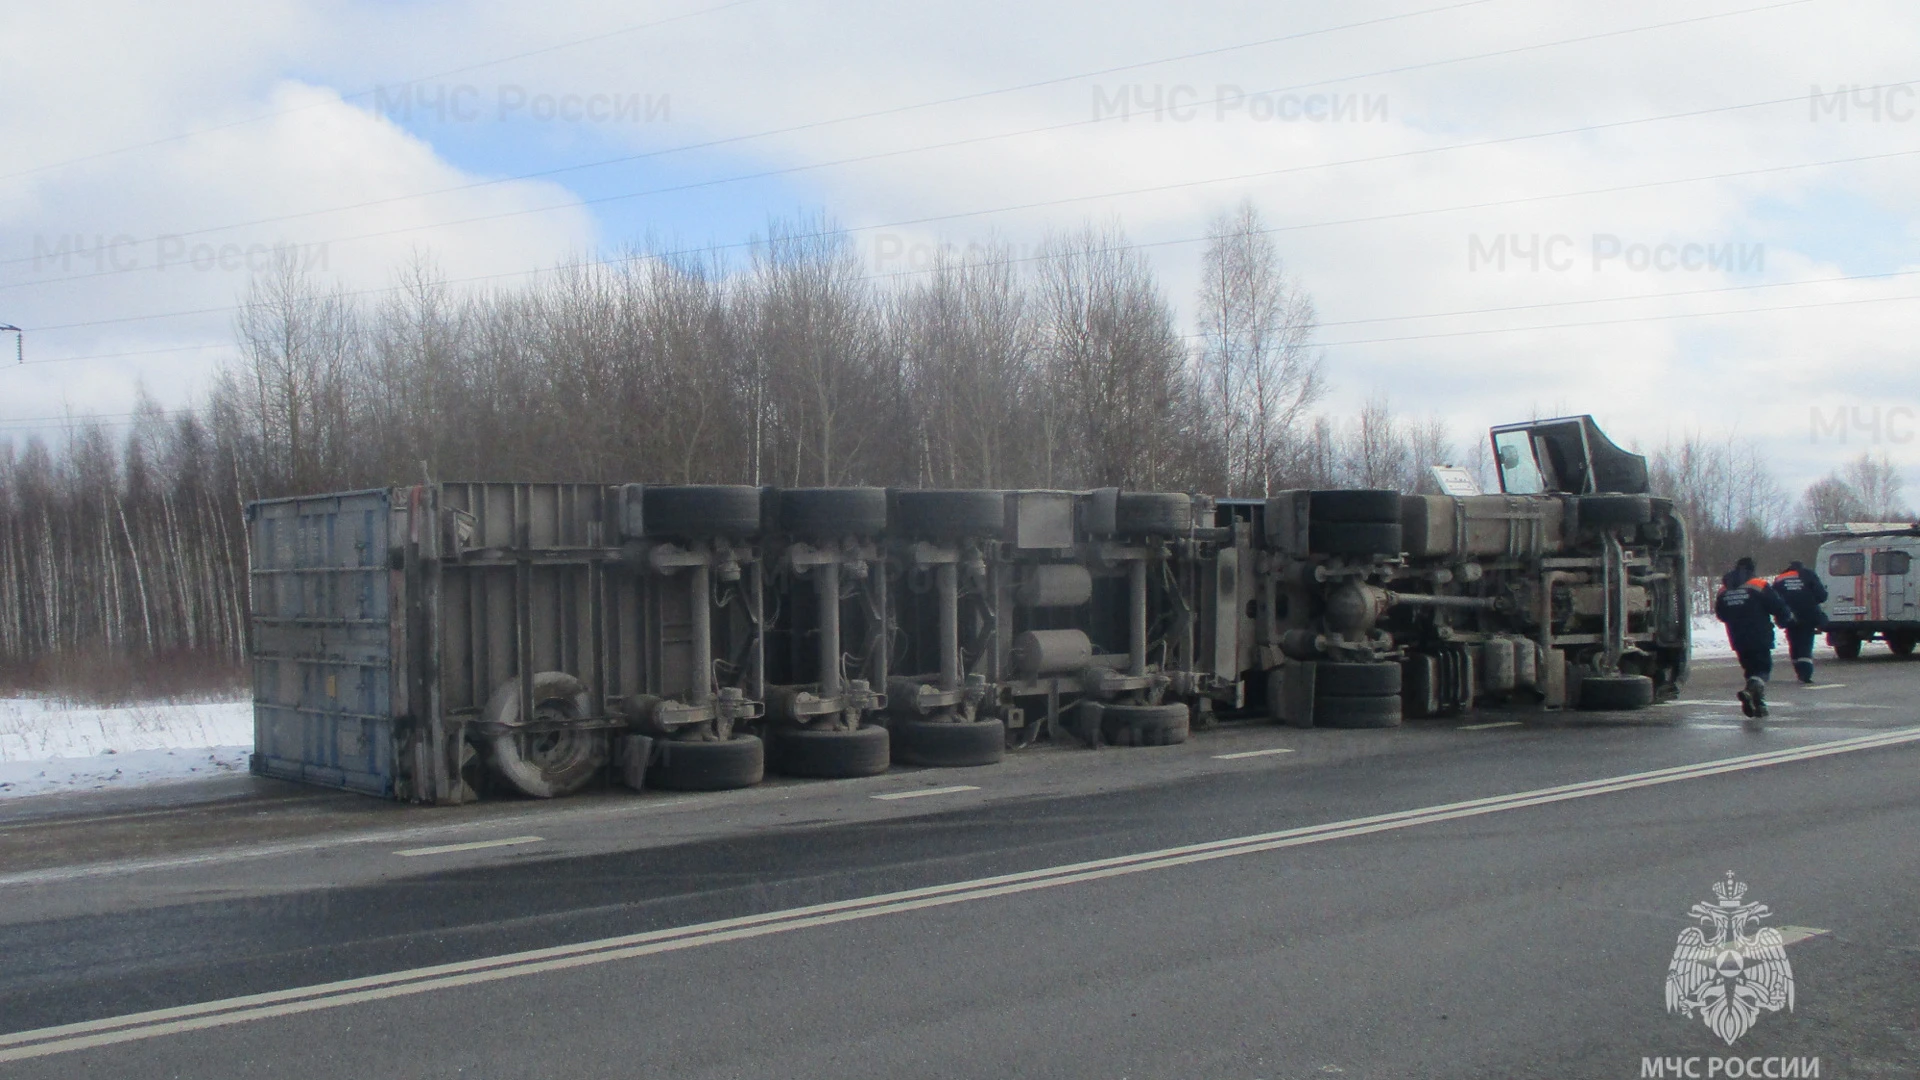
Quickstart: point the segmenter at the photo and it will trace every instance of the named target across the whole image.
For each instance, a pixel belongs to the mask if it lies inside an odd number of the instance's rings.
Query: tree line
[[[560,266],[533,283],[487,291],[456,292],[424,256],[401,268],[394,287],[368,300],[282,263],[253,280],[234,317],[236,352],[191,407],[163,412],[144,393],[124,436],[82,422],[61,446],[0,444],[0,675],[18,687],[91,680],[130,693],[194,676],[236,680],[244,654],[247,573],[242,506],[253,499],[442,479],[1030,488],[1126,487],[1255,497],[1292,487],[1419,488],[1431,464],[1464,463],[1490,481],[1487,447],[1478,431],[1457,445],[1443,423],[1398,415],[1381,395],[1347,418],[1316,412],[1328,388],[1311,296],[1286,269],[1257,211],[1246,203],[1213,221],[1189,333],[1143,253],[1112,223],[1056,232],[1029,258],[991,247],[945,254],[926,272],[869,275],[847,233],[820,218],[774,223],[736,263],[716,253],[638,251]],[[1719,548],[1792,531],[1786,499],[1752,447],[1689,438],[1653,454],[1656,485],[1675,496],[1716,561]],[[1808,490],[1808,513],[1871,516],[1849,498],[1898,503],[1898,472],[1855,469]]]

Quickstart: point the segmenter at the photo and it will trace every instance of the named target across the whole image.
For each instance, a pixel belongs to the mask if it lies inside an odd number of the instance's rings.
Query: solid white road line
[[[402,857],[413,857],[470,851],[543,842],[543,837],[530,835],[489,840],[398,850],[392,854]]]
[[[873,799],[885,801],[899,800],[980,790],[977,786],[969,785],[956,785],[944,787],[873,795]]]
[[[942,906],[1584,798],[1858,751],[1920,742],[1920,727],[1467,801],[1165,849],[574,944],[15,1033],[0,1036],[0,1062],[27,1059],[186,1032],[627,959],[832,924]]]
[[[1458,726],[1455,730],[1464,731],[1474,731],[1515,726],[1523,726],[1522,721],[1499,721]]]
[[[1234,760],[1265,756],[1285,754],[1295,752],[1291,749],[1285,748],[1271,748],[1223,754],[1211,756],[1217,760]]]
[[[1819,683],[1821,684],[1803,685],[1798,688],[1806,692],[1814,692],[1842,688],[1848,684],[1830,683]]]

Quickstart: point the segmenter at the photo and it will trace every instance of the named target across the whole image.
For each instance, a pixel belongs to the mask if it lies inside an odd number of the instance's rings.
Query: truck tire
[[[645,486],[642,491],[642,526],[649,537],[670,536],[692,538],[718,537],[745,538],[757,535],[762,527],[761,488],[732,485],[698,485],[694,486]]]
[[[1654,684],[1651,678],[1638,675],[1615,675],[1599,676],[1589,675],[1579,682],[1578,708],[1587,711],[1631,711],[1646,708],[1654,702]]]
[[[1190,732],[1190,711],[1184,703],[1156,705],[1105,704],[1101,709],[1100,725],[1103,742],[1117,746],[1168,746],[1186,742]]]
[[[1403,722],[1404,712],[1401,696],[1393,695],[1343,696],[1316,696],[1314,703],[1314,726],[1339,729],[1372,729],[1398,726]]]
[[[1399,695],[1403,687],[1403,670],[1399,663],[1352,663],[1320,662],[1315,665],[1315,696],[1353,697]]]
[[[1829,631],[1826,635],[1826,642],[1839,660],[1857,660],[1861,653],[1862,643],[1861,638],[1851,633]]]
[[[765,748],[759,737],[737,735],[725,741],[661,739],[654,743],[654,760],[646,775],[647,786],[668,790],[697,791],[731,790],[753,786],[764,778]]]
[[[775,497],[777,503],[776,528],[790,535],[810,539],[829,539],[845,536],[866,538],[880,535],[888,527],[886,489],[870,487],[792,489],[779,491]]]
[[[1315,554],[1338,555],[1398,555],[1403,549],[1402,528],[1399,524],[1339,522],[1329,522],[1314,520],[1309,523],[1309,552]]]
[[[854,730],[814,729],[774,726],[767,731],[766,752],[769,769],[787,776],[830,779],[872,776],[886,772],[890,762],[890,740],[887,728],[869,724]]]
[[[600,771],[610,756],[606,730],[565,729],[501,734],[490,738],[488,760],[494,772],[514,789],[534,798],[549,798],[571,794],[586,786]],[[534,674],[532,690],[536,719],[586,719],[590,714],[590,697],[583,683],[565,672],[551,671]],[[519,679],[504,681],[491,696],[482,714],[487,723],[520,723]]]
[[[1397,524],[1401,521],[1402,497],[1398,490],[1376,489],[1341,489],[1337,490],[1317,490],[1309,492],[1309,521],[1314,522]]]
[[[892,761],[899,764],[939,767],[969,767],[999,763],[1005,756],[1005,726],[997,719],[979,721],[955,722],[900,720],[893,724],[891,751]]]
[[[1000,538],[1005,529],[1005,494],[999,491],[955,490],[897,490],[892,493],[893,501],[890,522],[891,531],[904,536],[933,540],[953,540],[973,538]]]
[[[1117,497],[1115,507],[1116,534],[1136,536],[1175,536],[1189,532],[1193,524],[1192,497],[1183,493],[1122,492]]]
[[[1592,494],[1577,497],[1578,520],[1582,527],[1636,526],[1653,521],[1652,499],[1646,495],[1626,494]]]
[[[1917,641],[1915,634],[1908,632],[1889,634],[1886,639],[1890,650],[1895,656],[1904,657],[1910,656],[1914,653]]]

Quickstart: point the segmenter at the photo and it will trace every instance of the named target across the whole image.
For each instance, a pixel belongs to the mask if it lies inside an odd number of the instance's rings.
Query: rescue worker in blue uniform
[[[1793,622],[1785,631],[1791,661],[1800,683],[1813,682],[1814,667],[1812,657],[1815,637],[1827,620],[1821,605],[1828,600],[1828,591],[1818,574],[1795,559],[1788,567],[1773,578],[1769,585],[1793,614]]]
[[[1714,607],[1716,617],[1726,625],[1729,640],[1739,660],[1746,679],[1744,688],[1736,694],[1746,717],[1757,719],[1767,717],[1765,692],[1772,668],[1772,651],[1775,645],[1774,624],[1787,627],[1793,623],[1792,613],[1764,578],[1759,577],[1753,560],[1743,556],[1723,579]]]

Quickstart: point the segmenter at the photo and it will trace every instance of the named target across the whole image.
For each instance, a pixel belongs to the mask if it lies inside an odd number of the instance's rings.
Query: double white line
[[[0,1036],[0,1062],[32,1058],[548,972],[552,972],[827,925],[971,901],[1654,786],[1821,757],[1920,741],[1920,727],[1517,793],[953,883],[580,943],[151,1011]]]

